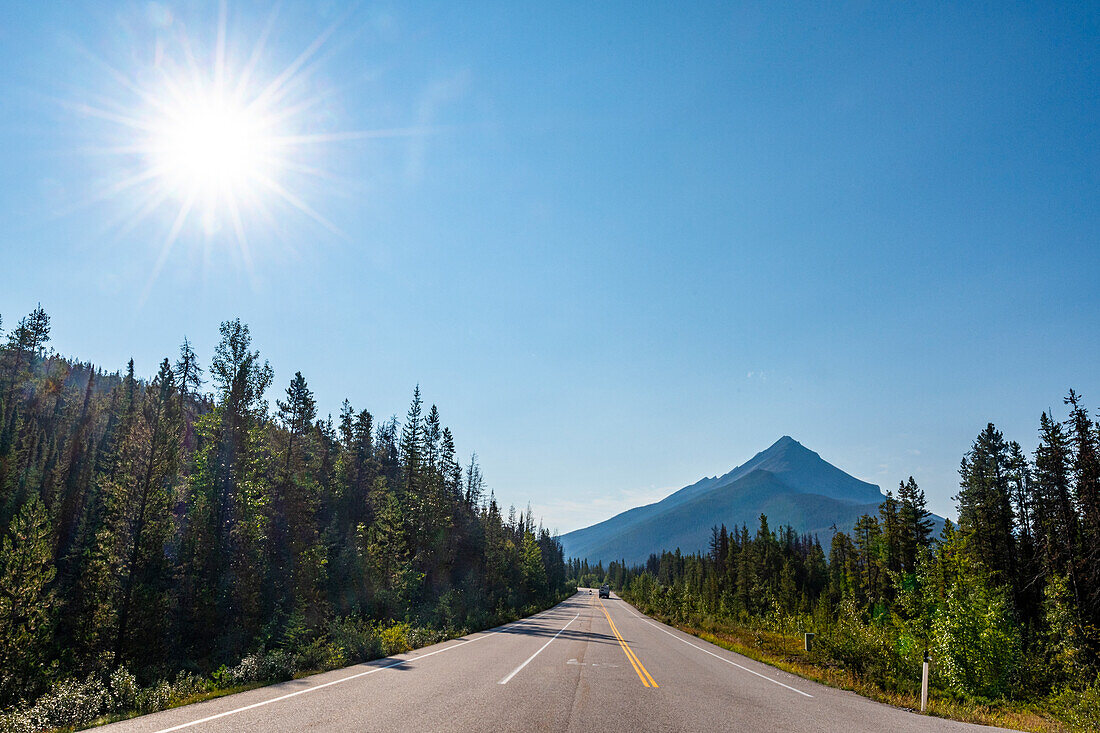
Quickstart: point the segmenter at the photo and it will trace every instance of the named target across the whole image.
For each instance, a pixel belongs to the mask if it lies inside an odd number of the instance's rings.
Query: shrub
[[[407,640],[410,648],[414,649],[432,645],[446,640],[450,636],[445,630],[434,629],[427,627],[415,627],[408,633]]]
[[[1021,654],[1021,644],[1019,630],[1012,618],[1008,600],[1003,590],[991,590],[980,582],[956,582],[950,589],[944,606],[937,612],[933,624],[934,644],[933,649],[934,665],[937,675],[950,689],[966,694],[990,699],[1006,696],[1014,681]]]
[[[140,689],[136,679],[125,667],[119,667],[110,676],[108,680],[108,689],[109,699],[108,706],[111,711],[127,711],[133,709]]]
[[[37,730],[29,710],[16,710],[0,715],[0,733],[32,733]]]
[[[345,666],[347,662],[347,658],[341,649],[331,643],[325,637],[318,637],[298,651],[295,665],[298,670],[312,670],[334,668]]]
[[[1076,690],[1068,687],[1050,699],[1052,709],[1055,715],[1061,719],[1074,731],[1093,731],[1100,730],[1100,676],[1091,685],[1083,690]]]
[[[205,692],[209,689],[208,683],[200,676],[194,673],[182,672],[170,686],[170,693],[172,702],[181,701],[200,693]]]
[[[819,632],[815,638],[813,655],[821,659],[833,661],[857,674],[865,676],[886,689],[896,689],[902,681],[911,676],[912,661],[906,657],[913,651],[903,644],[899,644],[889,627],[882,623],[865,623],[855,605],[849,600],[842,604],[838,618]]]
[[[56,683],[28,709],[12,712],[0,719],[0,731],[34,731],[64,727],[80,726],[89,723],[109,710],[110,700],[108,690],[98,678],[90,677],[86,681],[66,680]]]
[[[408,637],[411,630],[407,623],[401,622],[381,629],[379,636],[382,652],[384,656],[391,656],[402,653],[409,650],[410,646]]]
[[[151,686],[143,689],[136,695],[135,708],[142,714],[154,712],[168,708],[174,700],[172,688],[167,681],[161,681]]]
[[[232,685],[241,685],[253,682],[275,681],[291,679],[296,669],[293,656],[282,650],[275,650],[267,652],[256,653],[247,656],[235,667],[226,671],[226,678]]]
[[[328,634],[332,644],[337,647],[347,660],[353,662],[367,661],[383,656],[381,642],[375,629],[369,622],[352,618],[335,619],[329,626]]]

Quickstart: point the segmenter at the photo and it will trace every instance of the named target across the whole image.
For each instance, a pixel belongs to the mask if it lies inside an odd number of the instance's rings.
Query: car
[[[602,598],[610,598],[610,588],[608,584],[605,584],[600,587],[599,592],[599,596],[602,600]]]

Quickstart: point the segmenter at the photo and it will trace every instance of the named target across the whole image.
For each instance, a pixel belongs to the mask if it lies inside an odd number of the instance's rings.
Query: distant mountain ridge
[[[722,476],[704,478],[655,503],[628,510],[602,522],[561,536],[565,555],[595,562],[625,559],[627,563],[643,563],[651,553],[677,549],[689,554],[706,549],[712,526],[723,524],[730,528],[744,524],[755,530],[761,513],[766,514],[772,529],[789,524],[798,532],[817,534],[826,547],[831,540],[833,526],[847,532],[862,514],[877,514],[879,505],[885,497],[878,486],[857,479],[829,463],[791,437],[785,435],[768,448]],[[938,529],[943,520],[933,514]]]

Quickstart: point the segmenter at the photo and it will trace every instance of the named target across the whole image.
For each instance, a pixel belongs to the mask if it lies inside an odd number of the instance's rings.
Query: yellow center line
[[[598,600],[604,614],[608,621],[613,633],[619,642],[625,653],[645,687],[657,688],[658,685],[642,664],[633,651],[619,632],[602,601]]]

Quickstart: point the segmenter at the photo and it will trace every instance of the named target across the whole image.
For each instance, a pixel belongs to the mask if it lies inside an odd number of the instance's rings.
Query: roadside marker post
[[[921,691],[921,701],[920,712],[926,712],[928,699],[929,680],[930,660],[930,656],[926,653],[923,660]]]

